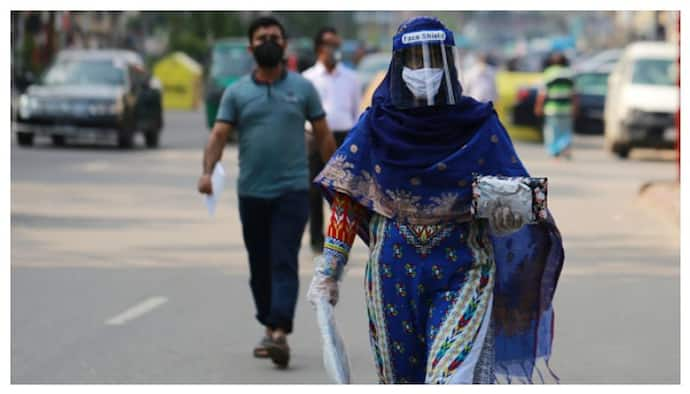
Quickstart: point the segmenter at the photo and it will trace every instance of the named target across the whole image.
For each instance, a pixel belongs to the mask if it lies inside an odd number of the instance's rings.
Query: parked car
[[[574,132],[584,134],[603,134],[603,115],[607,86],[607,80],[612,67],[609,63],[602,63],[596,68],[585,68],[574,74],[574,93],[573,102],[577,102],[573,128]],[[519,87],[516,93],[515,103],[512,108],[512,122],[516,125],[529,126],[541,129],[543,124],[543,119],[534,114],[534,106],[540,85],[534,84],[526,84]]]
[[[66,50],[59,53],[53,63],[36,83],[31,84],[20,97],[13,128],[20,146],[29,146],[33,144],[35,135],[50,136],[55,146],[65,145],[67,137],[88,135],[97,136],[116,133],[119,147],[126,148],[132,147],[135,133],[140,132],[144,134],[147,147],[154,148],[158,146],[163,124],[160,84],[151,78],[140,56],[134,52],[125,50]]]
[[[574,132],[584,134],[603,134],[604,128],[603,117],[607,86],[607,81],[612,67],[609,64],[592,70],[579,72],[574,77],[574,88],[575,92],[574,96],[574,100],[577,104],[574,120]]]
[[[623,49],[619,48],[614,48],[612,49],[607,49],[596,53],[590,56],[582,57],[576,60],[573,65],[573,69],[576,73],[592,71],[596,69],[605,68],[612,69],[618,61],[623,53]]]
[[[536,84],[520,85],[515,95],[515,100],[512,109],[511,116],[512,124],[520,126],[527,126],[542,129],[543,119],[535,114],[534,108],[539,88]]]
[[[251,72],[254,65],[254,61],[251,55],[247,51],[247,38],[225,38],[217,41],[213,44],[210,55],[210,64],[208,67],[208,75],[206,79],[205,94],[205,107],[207,126],[210,130],[215,122],[219,105],[225,88],[233,83],[243,76]]]
[[[505,69],[497,72],[496,77],[499,98],[494,104],[500,118],[508,121],[505,125],[513,139],[537,142],[543,141],[542,118],[534,115],[534,105],[537,95],[538,87],[543,78],[542,71],[544,67],[544,63],[550,52],[548,48],[531,49],[526,56],[509,59],[505,65]]]
[[[605,123],[605,147],[622,158],[627,158],[631,149],[639,147],[674,148],[676,143],[678,131],[675,125],[675,115],[679,105],[679,88],[677,84],[677,67],[678,49],[675,44],[664,42],[638,42],[629,45],[608,79],[608,90],[605,103],[604,117]]]

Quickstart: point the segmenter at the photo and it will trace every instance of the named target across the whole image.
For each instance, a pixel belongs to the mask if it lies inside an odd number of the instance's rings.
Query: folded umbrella
[[[350,371],[349,360],[345,348],[343,339],[339,334],[336,325],[334,313],[334,307],[330,304],[326,298],[321,298],[316,304],[316,309],[317,321],[321,334],[324,366],[328,374],[336,384],[350,384]]]

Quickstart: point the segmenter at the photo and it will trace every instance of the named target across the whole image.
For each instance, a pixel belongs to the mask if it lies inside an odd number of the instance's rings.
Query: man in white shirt
[[[491,101],[496,103],[498,96],[496,81],[496,70],[490,63],[489,58],[487,54],[481,54],[470,69],[465,77],[463,82],[464,94],[482,102],[486,102]]]
[[[317,59],[315,65],[303,72],[303,76],[312,82],[319,94],[326,114],[326,120],[335,137],[338,147],[343,142],[347,134],[358,120],[361,88],[355,72],[343,65],[340,61],[342,56],[340,51],[341,39],[333,27],[324,27],[316,35],[314,41],[314,47]],[[310,231],[312,248],[316,253],[322,250],[324,237],[323,222],[323,203],[321,190],[312,184],[310,191]],[[313,145],[310,130],[307,130],[307,137],[310,141],[309,162],[311,180],[320,173],[324,166],[324,162]]]

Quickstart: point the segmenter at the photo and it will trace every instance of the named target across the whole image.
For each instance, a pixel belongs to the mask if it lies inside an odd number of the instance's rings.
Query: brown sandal
[[[287,343],[286,337],[279,337],[278,339],[268,338],[269,342],[266,344],[266,348],[268,355],[276,366],[283,369],[287,367],[289,363],[290,357],[290,349]]]
[[[264,336],[260,341],[255,347],[253,350],[253,356],[256,358],[269,358],[268,350],[267,349],[267,345],[271,340],[272,339],[268,336]]]

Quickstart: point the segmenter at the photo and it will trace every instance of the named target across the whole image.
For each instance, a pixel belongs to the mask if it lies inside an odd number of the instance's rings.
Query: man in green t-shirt
[[[552,156],[557,158],[564,157],[568,159],[572,157],[571,151],[574,109],[575,104],[573,99],[574,85],[572,73],[568,67],[568,61],[562,53],[557,52],[551,55],[548,64],[543,73],[544,80],[535,104],[535,115],[544,117],[543,133],[546,150]]]
[[[254,57],[258,66],[252,73],[226,88],[222,98],[215,123],[204,152],[203,171],[197,189],[204,194],[212,194],[211,174],[216,163],[220,160],[229,132],[235,128],[239,137],[239,177],[237,185],[244,243],[249,255],[250,284],[256,308],[256,319],[266,327],[266,334],[254,350],[255,357],[267,357],[280,367],[287,367],[291,354],[285,337],[292,332],[295,307],[298,293],[298,254],[302,236],[308,219],[309,203],[308,191],[310,184],[304,130],[305,120],[311,123],[317,145],[324,161],[328,161],[336,148],[334,137],[328,127],[317,91],[310,82],[298,74],[286,70],[283,57],[287,42],[283,26],[274,18],[262,17],[251,23],[248,34],[250,43],[248,50]]]

